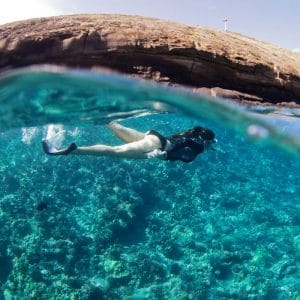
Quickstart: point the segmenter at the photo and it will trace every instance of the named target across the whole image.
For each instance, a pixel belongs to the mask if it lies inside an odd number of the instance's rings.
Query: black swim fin
[[[74,151],[76,148],[77,150],[77,146],[74,142],[70,144],[67,148],[59,150],[57,149],[51,145],[49,143],[47,140],[43,140],[42,143],[43,149],[46,154],[55,156],[56,155],[67,155]]]

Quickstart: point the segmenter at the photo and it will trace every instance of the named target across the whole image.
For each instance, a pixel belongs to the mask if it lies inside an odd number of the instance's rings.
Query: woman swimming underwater
[[[177,134],[167,137],[162,136],[158,132],[151,130],[145,133],[126,127],[114,121],[106,126],[111,129],[114,134],[127,144],[125,144],[119,146],[97,145],[79,147],[74,143],[70,144],[66,149],[55,149],[47,139],[42,141],[43,148],[45,153],[51,155],[70,155],[68,154],[79,155],[110,156],[113,157],[137,159],[160,158],[160,159],[174,161],[179,160],[187,163],[193,161],[197,156],[199,154],[209,149],[214,150],[212,146],[216,141],[214,132],[212,130],[198,126]]]

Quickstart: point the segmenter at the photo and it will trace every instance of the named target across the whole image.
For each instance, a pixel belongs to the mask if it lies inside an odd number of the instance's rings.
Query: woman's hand
[[[147,158],[151,158],[166,159],[167,157],[167,152],[165,151],[163,151],[159,149],[156,149],[152,151],[147,153]]]

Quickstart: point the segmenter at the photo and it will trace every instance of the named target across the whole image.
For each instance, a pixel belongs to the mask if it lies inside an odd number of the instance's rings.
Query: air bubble
[[[269,135],[269,130],[264,127],[260,125],[255,124],[251,124],[247,129],[247,133],[250,137],[258,139],[264,139],[268,137]]]

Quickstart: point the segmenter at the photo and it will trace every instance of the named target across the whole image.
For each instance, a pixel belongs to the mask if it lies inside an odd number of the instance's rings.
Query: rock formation
[[[204,89],[214,96],[216,86],[218,93],[226,97],[234,96],[240,99],[261,100],[275,103],[284,102],[295,102],[300,104],[300,54],[292,52],[264,42],[235,33],[206,28],[198,28],[157,19],[134,16],[99,14],[101,15],[78,15],[33,19],[25,21],[12,23],[0,26],[0,70],[33,64],[45,63],[62,64],[71,66],[88,67],[104,66],[123,72],[164,82],[191,86]]]

